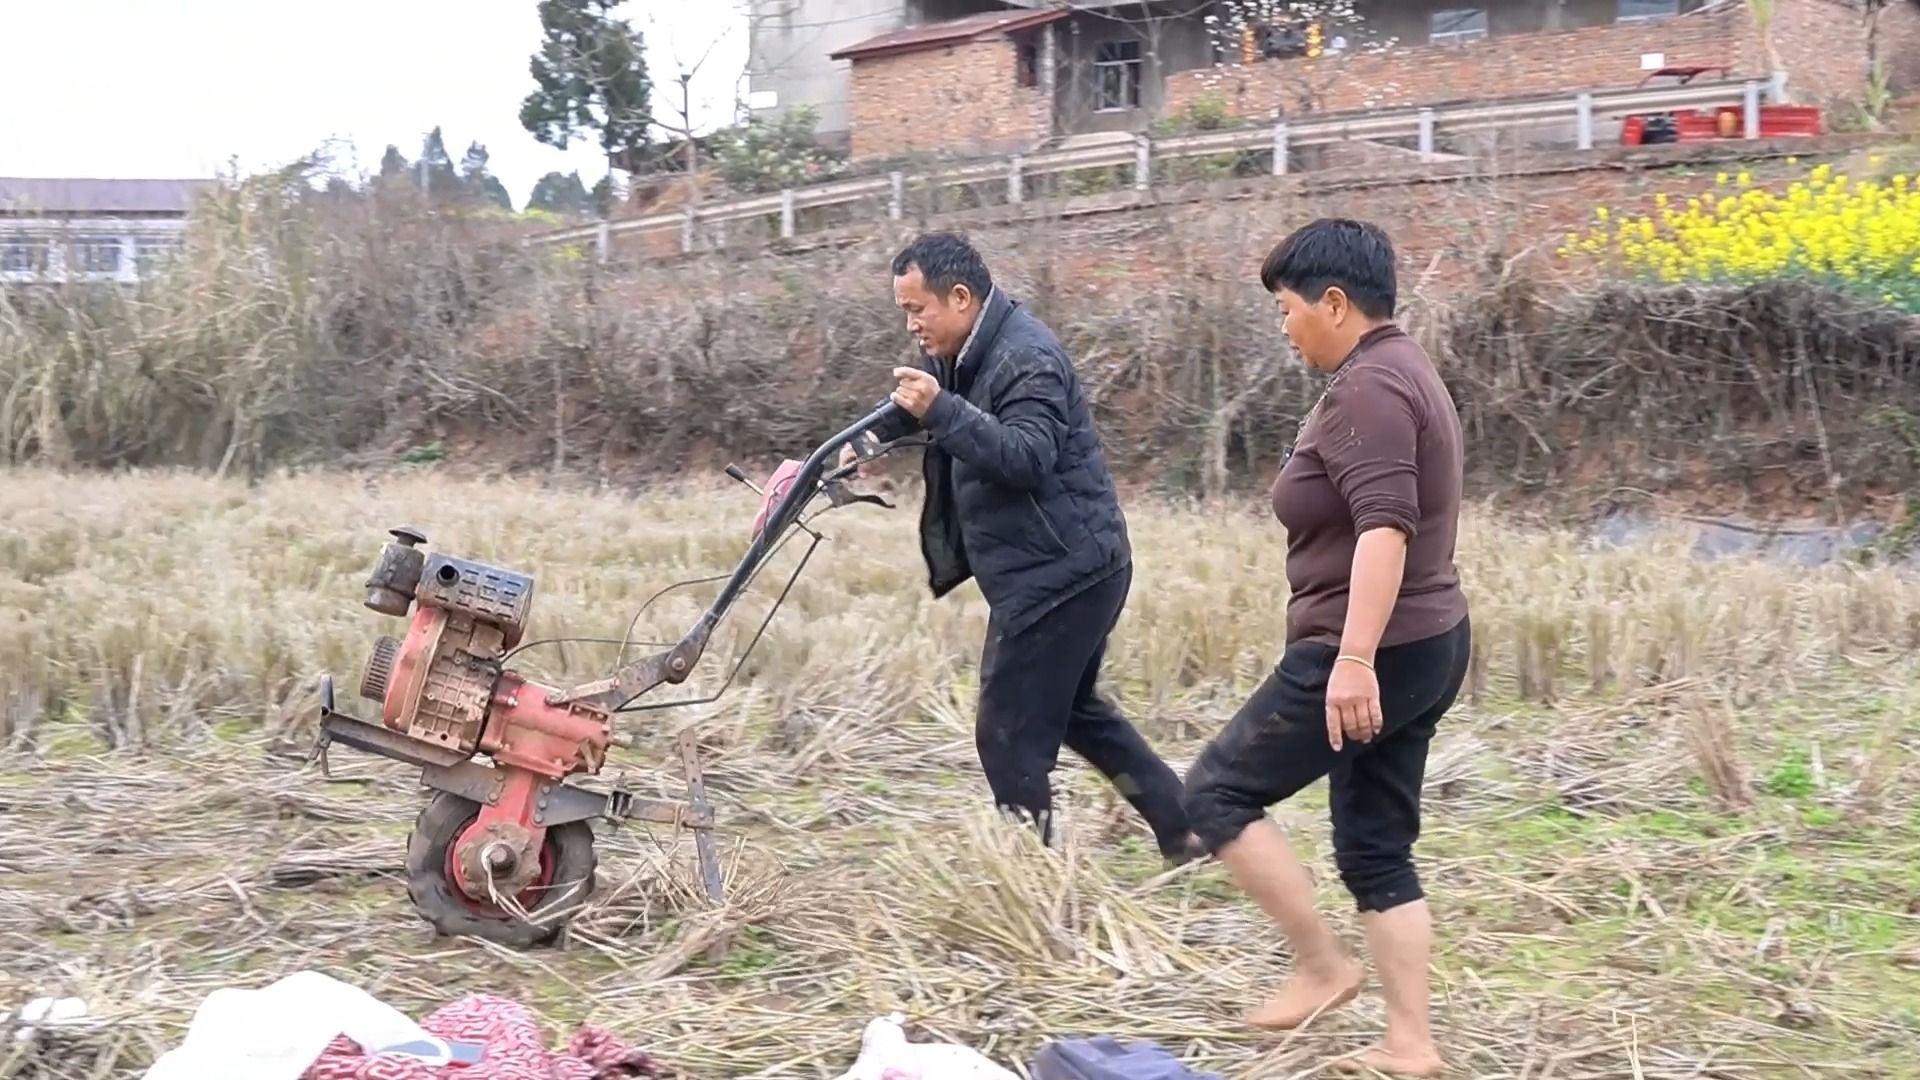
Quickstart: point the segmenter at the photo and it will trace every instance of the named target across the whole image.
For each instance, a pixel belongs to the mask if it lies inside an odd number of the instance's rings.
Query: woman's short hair
[[[1260,270],[1261,285],[1270,293],[1278,293],[1283,286],[1310,302],[1317,302],[1329,286],[1339,286],[1358,310],[1371,319],[1390,319],[1396,311],[1396,257],[1390,238],[1375,225],[1344,218],[1321,218],[1300,227],[1279,242],[1267,256]]]

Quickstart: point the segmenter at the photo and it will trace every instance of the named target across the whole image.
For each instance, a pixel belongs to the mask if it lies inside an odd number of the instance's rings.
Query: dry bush
[[[314,193],[297,168],[225,191],[205,202],[181,252],[133,291],[72,288],[14,291],[0,307],[0,460],[103,466],[171,464],[258,475],[271,462],[328,456],[376,444],[426,417],[451,414],[485,421],[513,403],[498,400],[469,370],[472,328],[485,322],[510,281],[524,303],[527,264],[511,234],[466,215],[428,213],[404,191],[381,191],[361,201]]]
[[[1542,285],[1517,267],[1484,294],[1450,304],[1427,331],[1428,345],[1446,371],[1470,431],[1471,457],[1482,466],[1500,469],[1521,489],[1542,490],[1601,472],[1603,483],[1624,487],[1641,482],[1658,491],[1712,482],[1820,502],[1837,496],[1909,491],[1920,475],[1920,319],[1823,286],[1788,278],[1741,286],[1608,284],[1570,294]]]
[[[77,290],[22,294],[0,309],[0,451],[6,461],[101,466],[182,465],[259,475],[276,464],[448,453],[472,463],[642,478],[724,453],[757,460],[789,453],[830,433],[880,399],[909,347],[887,293],[887,260],[909,230],[891,227],[814,250],[599,268],[581,253],[521,249],[515,229],[483,215],[426,209],[404,190],[349,197],[311,192],[297,170],[232,189],[209,202],[181,262],[130,295]],[[1909,385],[1917,340],[1910,321],[1804,285],[1568,291],[1538,283],[1535,265],[1497,222],[1503,189],[1492,180],[1461,189],[1458,232],[1402,283],[1406,319],[1443,365],[1471,437],[1470,468],[1482,492],[1544,491],[1571,501],[1585,488],[1787,487],[1821,500],[1908,484],[1920,460],[1920,408]],[[1001,281],[1041,312],[1072,350],[1121,469],[1164,490],[1217,492],[1265,476],[1319,388],[1290,354],[1254,271],[1267,243],[1308,214],[1352,209],[1331,193],[1296,203],[1248,202],[981,229],[977,235]]]

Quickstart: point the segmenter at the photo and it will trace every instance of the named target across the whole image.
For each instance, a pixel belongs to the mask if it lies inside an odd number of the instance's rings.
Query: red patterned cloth
[[[336,1038],[303,1075],[303,1080],[624,1080],[665,1076],[660,1067],[644,1052],[630,1048],[604,1029],[588,1025],[576,1031],[565,1054],[552,1054],[545,1047],[536,1013],[518,1002],[494,995],[472,995],[448,1004],[421,1021],[421,1028],[442,1039],[481,1044],[485,1049],[481,1062],[470,1065],[429,1066],[412,1059],[390,1054],[371,1056],[346,1036]]]
[[[798,478],[803,462],[786,458],[765,484],[761,508],[754,521],[751,535],[758,538],[774,509]]]

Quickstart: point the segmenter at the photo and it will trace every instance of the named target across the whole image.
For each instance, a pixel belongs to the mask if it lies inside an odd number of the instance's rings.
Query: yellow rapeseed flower
[[[1706,191],[1687,198],[1683,205],[1663,192],[1655,195],[1651,214],[1621,213],[1605,206],[1594,208],[1594,224],[1583,232],[1568,234],[1562,257],[1603,256],[1628,271],[1663,281],[1742,281],[1777,276],[1804,276],[1868,290],[1863,295],[1920,311],[1920,183],[1906,173],[1887,179],[1853,180],[1824,162],[1778,191],[1754,184],[1750,170],[1739,171],[1736,191]],[[1721,172],[1715,188],[1727,187],[1729,178]]]

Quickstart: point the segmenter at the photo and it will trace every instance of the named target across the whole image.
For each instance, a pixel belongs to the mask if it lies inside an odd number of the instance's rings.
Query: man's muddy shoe
[[[1178,867],[1209,856],[1197,837],[1190,833],[1186,837],[1181,847],[1175,850],[1162,852],[1164,864],[1170,869]]]

